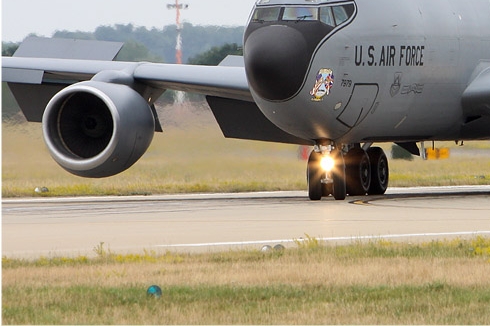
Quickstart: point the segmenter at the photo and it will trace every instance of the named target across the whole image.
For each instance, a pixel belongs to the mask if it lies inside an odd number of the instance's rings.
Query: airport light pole
[[[187,4],[179,4],[179,0],[175,0],[175,4],[167,4],[167,8],[170,9],[175,9],[176,11],[176,20],[177,32],[176,53],[176,63],[178,64],[182,64],[182,40],[181,33],[183,26],[180,21],[180,11],[183,9],[188,9],[189,5]]]
[[[176,49],[176,64],[182,64],[182,38],[181,34],[183,26],[180,21],[180,11],[184,9],[188,9],[189,5],[187,4],[179,4],[179,0],[175,0],[175,3],[171,4],[167,4],[167,8],[173,10],[171,9],[176,9],[176,26],[177,30]],[[180,91],[176,92],[175,101],[177,103],[182,103],[184,98],[184,93]]]

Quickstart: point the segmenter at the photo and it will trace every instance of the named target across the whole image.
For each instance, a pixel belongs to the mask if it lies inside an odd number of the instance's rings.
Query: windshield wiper
[[[311,18],[314,16],[312,15],[306,15],[302,16],[298,16],[297,18],[297,22],[298,21],[306,20],[307,18]]]

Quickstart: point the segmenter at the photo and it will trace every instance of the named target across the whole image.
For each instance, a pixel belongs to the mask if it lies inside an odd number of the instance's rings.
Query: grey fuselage
[[[337,143],[438,140],[490,139],[490,118],[462,106],[462,95],[472,80],[483,70],[490,66],[490,1],[430,0],[397,1],[387,0],[325,1],[270,1],[259,2],[254,9],[244,38],[244,57],[247,76],[254,99],[265,116],[280,128],[300,138],[315,140],[331,140]],[[348,19],[329,25],[310,15],[284,20],[286,8],[296,9],[343,6]],[[262,8],[271,9],[265,14],[255,13]],[[279,20],[274,18],[279,13]]]

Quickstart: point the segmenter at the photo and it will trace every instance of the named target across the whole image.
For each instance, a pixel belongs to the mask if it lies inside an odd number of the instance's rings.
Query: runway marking
[[[398,234],[394,234],[371,236],[351,236],[331,237],[313,238],[319,241],[331,242],[332,241],[344,241],[349,240],[353,241],[360,240],[395,239],[401,238],[422,237],[455,236],[465,236],[490,235],[490,231],[473,231],[471,232],[453,232],[431,233]],[[307,239],[300,238],[296,239],[266,240],[248,241],[226,242],[203,243],[185,244],[157,245],[154,247],[165,248],[188,247],[190,248],[195,247],[233,246],[240,246],[264,244],[289,243],[308,241]]]
[[[368,201],[370,200],[355,200],[350,202],[351,203],[355,205],[372,206],[372,204]]]

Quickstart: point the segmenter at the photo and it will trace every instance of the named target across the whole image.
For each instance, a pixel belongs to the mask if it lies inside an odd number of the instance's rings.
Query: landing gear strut
[[[307,169],[308,191],[310,200],[321,200],[321,198],[331,195],[337,200],[341,200],[345,199],[347,194],[351,196],[370,195],[375,195],[384,194],[387,188],[389,177],[388,160],[382,149],[378,147],[372,147],[367,150],[362,149],[359,145],[357,145],[345,152],[333,146],[316,146],[309,156]],[[324,164],[324,160],[331,161],[329,168]]]

